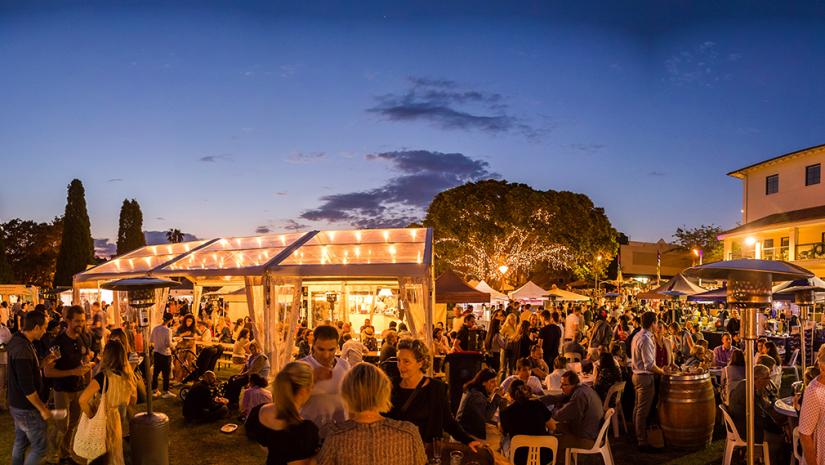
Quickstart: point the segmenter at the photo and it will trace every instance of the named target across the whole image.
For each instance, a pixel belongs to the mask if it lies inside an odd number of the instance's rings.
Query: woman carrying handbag
[[[136,403],[137,393],[134,374],[128,361],[125,347],[118,340],[110,340],[104,348],[101,368],[80,396],[79,403],[83,413],[74,440],[75,453],[89,460],[90,465],[95,464],[124,465],[121,412],[124,407]],[[93,402],[96,398],[100,398],[98,402]],[[101,426],[105,421],[105,429]],[[94,409],[93,404],[97,405]]]

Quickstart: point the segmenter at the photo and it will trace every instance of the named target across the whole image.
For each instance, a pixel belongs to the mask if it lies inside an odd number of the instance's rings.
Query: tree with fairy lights
[[[429,207],[423,225],[435,228],[435,251],[440,267],[448,267],[463,275],[467,279],[482,279],[493,282],[501,278],[500,268],[505,265],[511,283],[518,284],[525,281],[535,272],[558,271],[581,277],[591,276],[596,272],[603,272],[610,260],[597,260],[597,256],[610,257],[617,250],[616,233],[601,208],[596,208],[586,195],[568,192],[538,191],[524,184],[493,180],[488,180],[464,185],[439,193]]]

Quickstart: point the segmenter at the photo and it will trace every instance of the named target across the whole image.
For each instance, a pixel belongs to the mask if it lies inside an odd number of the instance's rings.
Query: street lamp
[[[159,288],[178,287],[178,282],[147,277],[141,278],[122,279],[101,285],[101,288],[117,291],[127,291],[129,305],[137,310],[137,324],[142,329],[144,345],[144,358],[147,412],[136,414],[130,422],[132,461],[133,465],[168,465],[168,447],[169,419],[165,414],[153,412],[152,406],[150,345],[149,340],[150,312],[155,303],[155,290]]]
[[[502,275],[506,274],[509,269],[509,268],[507,265],[503,264],[502,265],[498,267],[498,269]]]
[[[597,295],[598,291],[599,283],[598,279],[599,273],[597,272],[599,271],[594,269],[594,290]],[[598,254],[596,258],[597,262],[601,262],[603,258],[601,254]]]

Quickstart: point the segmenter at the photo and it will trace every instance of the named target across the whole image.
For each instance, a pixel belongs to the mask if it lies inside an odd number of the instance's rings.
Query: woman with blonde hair
[[[390,411],[391,382],[383,372],[372,364],[362,362],[355,365],[343,379],[341,387],[342,398],[349,411],[350,419],[345,422],[331,426],[317,458],[319,465],[379,464],[388,465],[424,465],[427,459],[422,441],[415,424],[383,417],[382,413]]]
[[[111,340],[106,345],[103,351],[101,367],[98,373],[92,378],[90,383],[81,394],[78,401],[81,409],[87,417],[91,418],[105,409],[106,421],[106,454],[96,459],[91,463],[115,465],[121,465],[125,463],[123,453],[123,435],[121,419],[121,412],[127,405],[134,405],[137,399],[137,390],[133,370],[129,364],[124,346],[118,340]],[[105,404],[98,404],[96,411],[92,407],[92,401],[99,395],[105,394]]]
[[[504,348],[500,353],[501,360],[500,363],[500,374],[502,378],[509,374],[513,370],[515,357],[513,351],[515,344],[515,338],[518,327],[517,326],[517,318],[515,313],[509,313],[506,318],[500,329],[500,334],[504,343]]]
[[[257,406],[250,411],[245,424],[248,437],[268,449],[266,465],[309,465],[317,452],[319,444],[319,430],[311,421],[303,419],[300,413],[301,407],[309,400],[314,382],[312,369],[308,363],[298,361],[289,363],[276,375],[272,389],[274,403],[268,403]]]

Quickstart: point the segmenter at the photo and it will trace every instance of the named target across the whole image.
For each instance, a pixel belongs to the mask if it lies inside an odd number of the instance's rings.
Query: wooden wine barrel
[[[687,375],[666,375],[661,377],[658,411],[658,415],[666,446],[681,449],[698,449],[708,446],[712,439],[716,413],[716,406],[713,388],[709,373]]]

